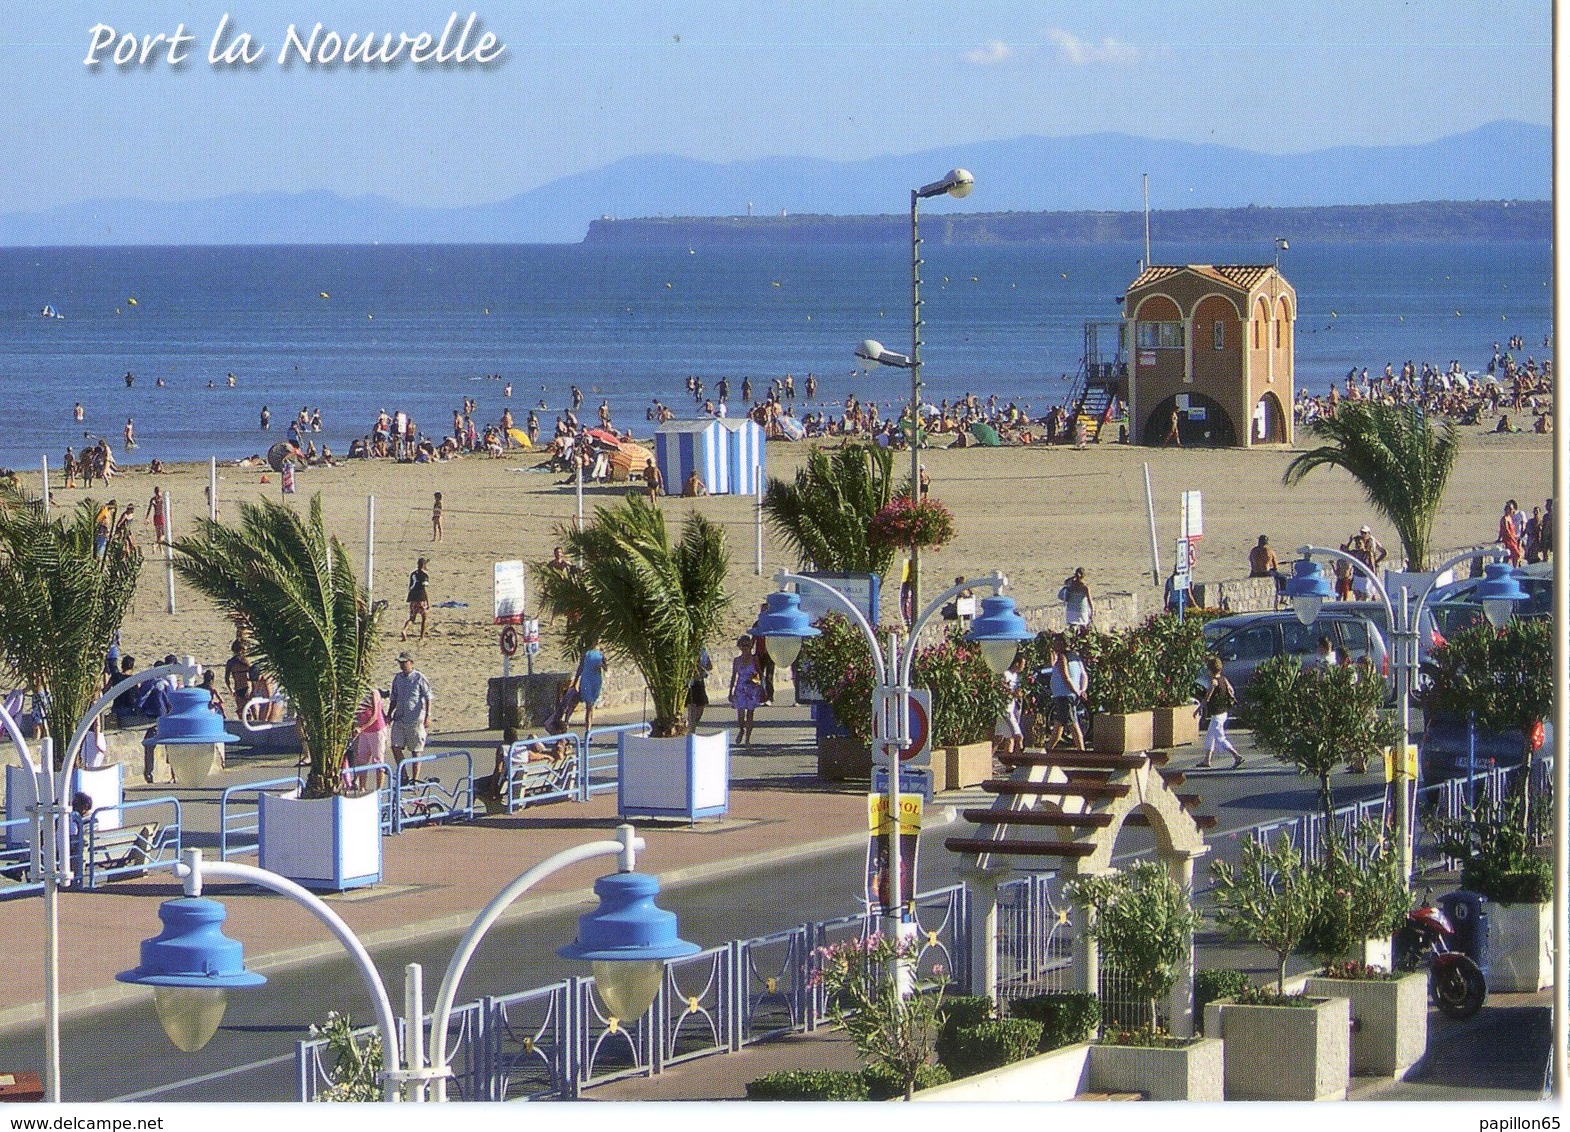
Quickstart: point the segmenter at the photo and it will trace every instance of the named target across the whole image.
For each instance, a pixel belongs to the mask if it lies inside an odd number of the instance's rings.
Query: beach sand
[[[1162,568],[1170,571],[1182,490],[1202,491],[1204,531],[1194,575],[1199,582],[1245,577],[1247,551],[1266,533],[1284,565],[1301,544],[1340,545],[1366,521],[1399,565],[1400,542],[1347,475],[1319,470],[1296,488],[1283,488],[1280,476],[1296,450],[1174,450],[1102,444],[1080,452],[1065,446],[924,451],[934,495],[955,511],[958,538],[948,547],[923,557],[923,593],[933,595],[956,575],[1004,572],[1021,607],[1051,605],[1066,574],[1084,565],[1093,594],[1134,593],[1143,612],[1160,608],[1161,590],[1153,582],[1142,464],[1149,463]],[[533,467],[540,457],[516,454],[504,460],[478,456],[428,466],[359,461],[300,473],[295,496],[281,497],[279,474],[255,468],[219,467],[220,517],[235,520],[238,501],[283,498],[302,508],[319,491],[329,529],[342,539],[358,569],[365,564],[367,497],[375,496],[374,596],[389,601],[375,670],[384,688],[395,671],[407,578],[419,555],[430,557],[432,607],[426,639],[408,645],[435,689],[432,730],[444,732],[486,727],[486,680],[503,672],[492,602],[493,563],[505,559],[544,560],[558,541],[556,528],[576,515],[574,490]],[[1463,445],[1434,533],[1435,552],[1492,542],[1505,499],[1514,498],[1528,511],[1552,492],[1553,436],[1497,435],[1463,428]],[[133,608],[122,630],[123,648],[144,666],[170,652],[222,669],[233,628],[203,599],[176,579],[171,616],[163,553],[152,545],[152,528],[139,521],[135,537],[148,555]],[[749,625],[775,571],[795,565],[765,528],[763,576],[755,574],[755,500],[718,496],[662,501],[674,528],[692,507],[725,526],[730,550],[732,606],[726,635],[710,643],[721,677],[734,635]],[[177,537],[204,511],[208,466],[183,465],[156,477],[137,467],[93,491],[54,489],[57,506],[110,495],[144,510],[155,484],[169,492]],[[807,444],[769,443],[767,474],[789,478],[804,460]],[[585,514],[630,490],[628,485],[585,488]],[[537,671],[565,666],[548,623]],[[433,544],[429,517],[434,491],[443,492],[445,537]],[[895,616],[894,585],[889,584],[883,615]],[[909,454],[898,454],[896,473],[907,471]],[[22,480],[36,491],[36,470]],[[521,653],[512,670],[525,671]]]

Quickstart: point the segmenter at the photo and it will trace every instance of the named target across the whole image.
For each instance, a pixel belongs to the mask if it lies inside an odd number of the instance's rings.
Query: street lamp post
[[[266,978],[245,969],[240,943],[222,935],[223,905],[201,896],[204,879],[225,879],[254,884],[284,896],[313,914],[345,948],[373,1002],[384,1051],[383,1099],[426,1100],[426,1089],[433,1086],[435,1101],[445,1101],[449,1075],[447,1036],[457,988],[478,945],[505,909],[538,881],[572,864],[605,855],[617,856],[619,871],[594,882],[600,905],[580,918],[578,939],[557,954],[591,962],[602,998],[615,1015],[625,1019],[641,1018],[657,996],[666,960],[696,953],[700,948],[676,935],[676,917],[653,904],[659,889],[658,878],[634,871],[637,852],[646,846],[631,825],[620,825],[616,839],[586,843],[556,853],[515,878],[478,915],[451,958],[438,993],[430,1031],[430,1062],[426,1064],[420,966],[412,963],[406,969],[407,1047],[400,1045],[398,1028],[386,987],[363,944],[345,922],[314,893],[269,870],[222,861],[206,862],[196,848],[185,852],[179,870],[186,897],[165,902],[158,911],[165,930],[141,944],[141,964],[116,976],[122,982],[153,987],[160,1019],[174,1044],[187,1051],[202,1048],[221,1021],[228,989],[260,985]]]
[[[1413,859],[1411,808],[1406,763],[1411,734],[1411,694],[1417,676],[1419,657],[1419,627],[1423,611],[1434,590],[1439,577],[1459,564],[1480,556],[1503,557],[1503,548],[1496,546],[1464,552],[1447,560],[1434,572],[1414,604],[1410,599],[1410,591],[1403,588],[1398,612],[1378,574],[1360,559],[1344,551],[1308,545],[1299,548],[1300,559],[1294,563],[1294,573],[1285,588],[1300,624],[1311,625],[1332,591],[1330,583],[1311,556],[1318,555],[1346,562],[1367,577],[1385,610],[1393,637],[1397,704],[1400,718],[1401,748],[1394,761],[1392,780],[1396,786],[1395,803],[1398,855],[1403,883],[1410,887]],[[1528,596],[1507,564],[1490,563],[1477,590],[1486,616],[1496,627],[1509,619],[1511,607]]]
[[[885,933],[892,942],[900,940],[905,900],[898,839],[900,753],[911,745],[910,725],[911,669],[921,629],[946,601],[968,588],[990,586],[995,596],[983,599],[981,612],[972,621],[967,637],[979,645],[992,671],[1001,673],[1012,661],[1019,643],[1034,636],[1015,609],[1013,599],[1000,594],[1009,582],[1000,572],[958,583],[941,593],[913,620],[902,649],[897,633],[890,634],[886,656],[880,647],[874,629],[860,609],[839,589],[815,578],[782,571],[775,575],[776,585],[809,586],[822,593],[859,628],[869,647],[875,680],[874,718],[876,723],[878,700],[892,695],[896,707],[878,739],[887,757],[889,817],[891,823]],[[769,608],[759,617],[755,631],[764,638],[770,654],[779,664],[794,661],[804,639],[819,635],[800,608],[798,594],[779,591],[769,595]]]
[[[111,687],[88,708],[68,742],[58,772],[54,767],[53,739],[42,736],[36,760],[14,719],[0,706],[0,723],[15,745],[32,782],[32,825],[30,839],[29,879],[42,881],[45,917],[44,992],[45,1100],[53,1104],[61,1101],[59,971],[59,888],[72,882],[69,784],[83,741],[99,716],[123,693],[143,684],[169,676],[194,679],[195,668],[183,663],[154,666]],[[238,740],[224,731],[221,718],[208,711],[214,722],[204,730],[202,719],[184,728],[185,736],[176,742],[203,744]]]
[[[910,191],[912,344],[909,356],[888,352],[872,339],[864,342],[856,355],[865,361],[908,369],[911,376],[911,397],[908,422],[908,437],[911,453],[911,500],[919,503],[921,391],[922,300],[920,296],[922,259],[919,231],[919,201],[946,194],[957,199],[967,197],[974,187],[974,178],[968,170],[957,168],[949,171],[944,178]],[[919,547],[911,545],[911,612],[920,609],[919,568]]]

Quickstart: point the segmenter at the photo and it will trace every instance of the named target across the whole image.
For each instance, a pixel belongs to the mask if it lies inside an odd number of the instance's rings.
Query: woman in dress
[[[735,642],[738,652],[732,663],[728,697],[730,705],[737,710],[738,743],[745,745],[750,744],[754,723],[754,712],[763,702],[762,680],[758,662],[749,636],[744,635]]]
[[[351,792],[356,792],[365,785],[361,776],[354,773],[355,769],[388,762],[389,733],[379,690],[373,688],[357,712],[348,760],[343,772],[344,787]],[[378,787],[382,775],[378,773]]]

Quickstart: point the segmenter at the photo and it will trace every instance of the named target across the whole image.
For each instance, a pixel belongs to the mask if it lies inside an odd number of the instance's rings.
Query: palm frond
[[[893,560],[893,550],[872,545],[867,538],[867,523],[892,498],[892,453],[874,445],[848,445],[831,453],[815,447],[792,483],[771,478],[764,492],[763,509],[772,527],[802,564],[822,570],[886,574]]]

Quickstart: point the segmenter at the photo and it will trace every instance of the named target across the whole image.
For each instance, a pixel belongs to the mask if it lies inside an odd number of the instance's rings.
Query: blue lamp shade
[[[646,1013],[658,992],[666,961],[697,953],[699,946],[678,937],[676,915],[654,905],[660,887],[656,876],[628,871],[598,878],[593,886],[601,902],[596,910],[579,918],[578,939],[556,952],[562,957],[591,963],[598,990],[614,1018],[637,1019]]]
[[[211,745],[240,741],[240,737],[226,731],[223,718],[210,707],[211,697],[204,688],[182,688],[170,692],[171,711],[157,719],[156,742],[161,745]]]
[[[1493,562],[1486,565],[1483,579],[1476,588],[1476,598],[1481,603],[1486,619],[1497,628],[1503,626],[1509,619],[1516,603],[1527,600],[1529,596],[1519,580],[1519,573],[1507,563]]]
[[[1034,635],[1017,612],[1013,598],[1001,595],[982,598],[980,612],[971,622],[966,638],[979,645],[988,666],[995,673],[1002,673],[1013,661],[1020,642],[1032,639]]]
[[[800,608],[800,598],[798,594],[786,591],[776,591],[767,595],[766,608],[759,616],[751,631],[764,638],[771,658],[777,666],[788,667],[796,661],[804,639],[818,636],[820,631],[812,626],[807,614]]]
[[[183,898],[165,901],[158,910],[164,928],[158,936],[141,942],[141,966],[118,974],[117,981],[154,987],[158,1016],[173,1045],[189,1053],[206,1046],[223,1017],[229,988],[258,986],[266,982],[265,976],[245,970],[241,943],[225,936],[221,928],[227,912],[221,902],[203,898]]]
[[[1293,577],[1288,580],[1285,586],[1285,594],[1292,601],[1294,612],[1299,622],[1305,626],[1314,623],[1324,601],[1332,597],[1334,592],[1331,583],[1318,564],[1304,556],[1293,563]]]

